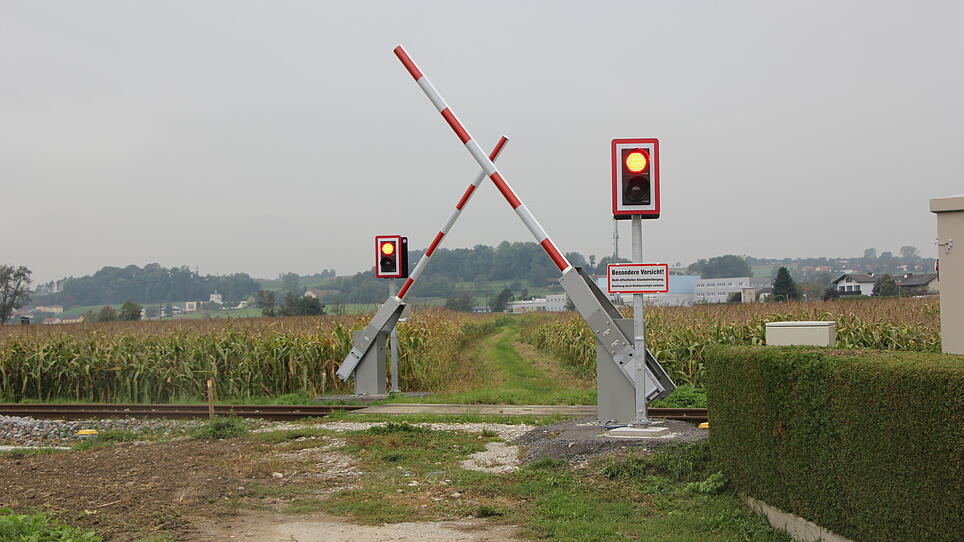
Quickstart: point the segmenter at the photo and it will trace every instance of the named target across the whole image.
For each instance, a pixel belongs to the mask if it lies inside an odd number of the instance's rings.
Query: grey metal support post
[[[646,373],[645,357],[646,353],[645,338],[644,303],[644,294],[633,294],[634,314],[634,348],[635,380],[635,416],[631,425],[638,426],[648,426],[650,422],[647,416]],[[634,263],[643,263],[642,248],[642,218],[638,215],[632,215],[632,254]]]
[[[398,342],[397,323],[392,326],[390,337],[391,363],[391,389],[392,393],[399,393],[399,380],[398,373],[399,369],[398,356]],[[397,291],[395,279],[391,279],[389,287],[389,298],[394,297]]]
[[[378,396],[386,394],[386,361],[385,348],[388,331],[378,331],[372,339],[369,346],[365,351],[353,372],[355,379],[355,395]],[[365,334],[365,329],[354,332],[354,344],[360,344]]]

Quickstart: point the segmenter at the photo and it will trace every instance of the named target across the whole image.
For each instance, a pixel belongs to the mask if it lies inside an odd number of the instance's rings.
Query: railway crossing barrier
[[[384,336],[396,323],[405,305],[404,298],[484,177],[489,178],[561,273],[560,283],[597,340],[598,408],[599,422],[606,422],[646,424],[645,412],[646,402],[667,396],[676,386],[645,346],[640,333],[634,331],[634,322],[621,316],[611,301],[582,269],[571,265],[555,245],[539,222],[514,191],[494,163],[506,140],[504,136],[488,156],[484,152],[436,89],[400,45],[393,51],[484,172],[466,190],[449,219],[438,233],[422,258],[397,294],[388,298],[365,328],[355,334],[352,348],[335,374],[345,382],[354,374],[356,378],[356,392],[373,393],[385,388]],[[642,320],[640,295],[636,326],[640,326]],[[369,367],[373,364],[379,366],[382,372]],[[658,217],[658,199],[655,212]]]

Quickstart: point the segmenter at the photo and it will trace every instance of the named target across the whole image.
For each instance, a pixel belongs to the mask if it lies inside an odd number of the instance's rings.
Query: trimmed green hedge
[[[716,347],[707,351],[707,392],[711,424],[710,437],[711,454],[722,464],[733,483],[742,492],[859,542],[908,541],[960,541],[964,524],[964,357],[918,352],[848,351],[795,347]]]

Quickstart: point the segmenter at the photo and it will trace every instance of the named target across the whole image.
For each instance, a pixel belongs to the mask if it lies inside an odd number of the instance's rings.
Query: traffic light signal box
[[[375,270],[377,278],[405,278],[409,276],[408,263],[408,241],[407,237],[396,235],[375,236]]]
[[[611,144],[612,178],[612,211],[615,219],[630,219],[634,214],[646,219],[659,218],[660,210],[659,160],[659,140],[652,138],[643,139],[614,139]]]

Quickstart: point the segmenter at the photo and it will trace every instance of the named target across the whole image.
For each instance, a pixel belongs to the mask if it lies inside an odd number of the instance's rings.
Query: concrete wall
[[[742,499],[747,506],[757,513],[765,517],[772,527],[786,531],[795,540],[805,542],[851,542],[850,540],[801,517],[783,511],[771,506],[765,502],[754,499],[748,496],[743,496]]]
[[[938,246],[937,251],[939,264],[942,346],[944,352],[949,353],[964,354],[964,318],[964,195],[930,199],[930,210],[937,214],[938,243],[947,243],[949,239],[953,244],[948,251],[948,246]]]

